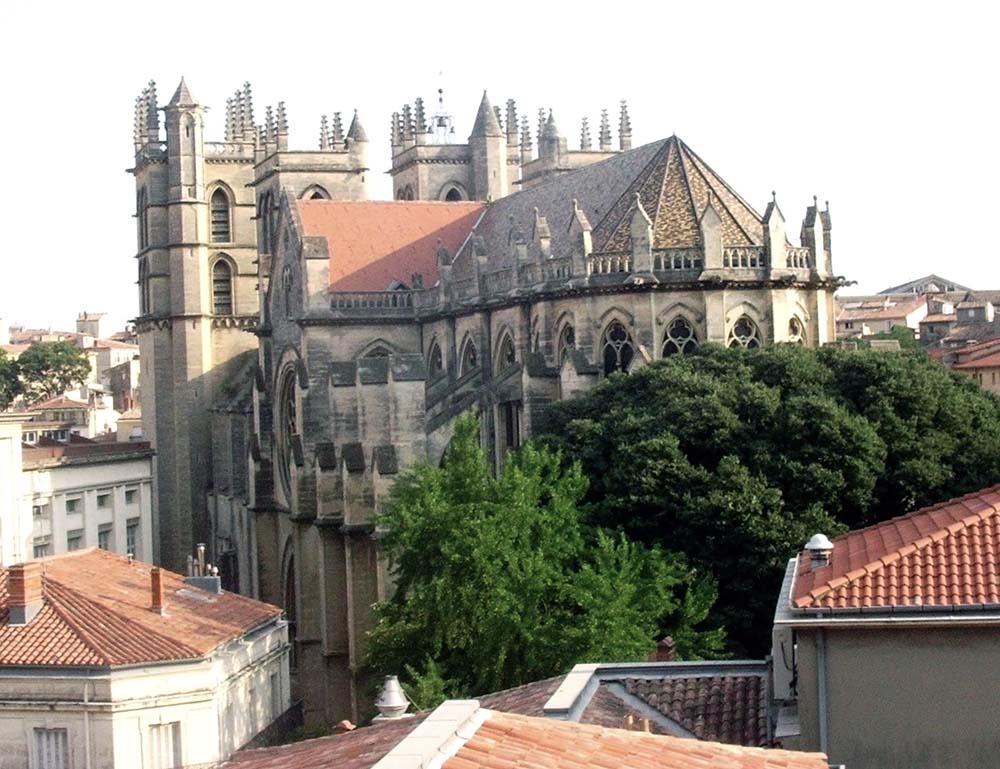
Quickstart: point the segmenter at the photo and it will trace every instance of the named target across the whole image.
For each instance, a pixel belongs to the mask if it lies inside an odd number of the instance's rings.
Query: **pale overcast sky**
[[[148,79],[156,80],[163,105],[184,74],[193,94],[210,108],[206,136],[221,140],[225,100],[245,79],[252,82],[258,120],[265,104],[286,101],[293,149],[316,146],[320,114],[358,108],[371,142],[370,160],[378,173],[389,167],[388,129],[390,112],[419,95],[430,105],[441,84],[461,138],[467,136],[484,87],[496,106],[512,96],[533,121],[539,107],[551,107],[572,148],[579,142],[579,120],[586,114],[594,127],[601,108],[629,101],[635,146],[676,133],[761,212],[775,189],[794,241],[805,208],[814,194],[832,205],[834,270],[859,284],[850,291],[872,292],[934,271],[972,287],[1000,289],[1000,250],[991,235],[998,213],[998,15],[993,3],[617,2],[320,3],[172,2],[159,4],[13,3],[5,8],[0,57],[5,104],[0,133],[6,151],[1,195],[8,243],[0,279],[0,318],[29,325],[71,329],[78,310],[106,311],[117,328],[137,312],[133,181],[131,177],[133,101]],[[389,177],[380,175],[375,194],[390,197]]]

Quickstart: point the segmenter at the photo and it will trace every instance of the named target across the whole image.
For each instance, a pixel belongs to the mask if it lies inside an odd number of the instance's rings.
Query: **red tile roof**
[[[572,767],[576,769],[650,769],[657,766],[666,769],[828,769],[826,758],[821,754],[772,749],[742,747],[549,719],[541,719],[511,714],[496,713],[483,723],[467,743],[451,758],[445,761],[442,769],[551,769],[555,767]]]
[[[44,604],[38,614],[25,626],[8,625],[7,569],[0,572],[0,665],[47,666],[114,666],[205,657],[217,647],[280,615],[280,608],[232,593],[213,594],[186,584],[181,575],[162,570],[166,612],[162,616],[151,611],[151,566],[101,550],[92,549],[41,559]]]
[[[822,754],[773,749],[743,747],[551,719],[487,711],[487,718],[453,756],[444,761],[443,769],[554,769],[559,766],[577,769],[723,769],[828,769],[827,760]],[[348,733],[279,747],[242,751],[234,755],[226,768],[234,769],[370,769],[408,736],[428,714],[420,714],[411,718],[380,723]],[[438,732],[442,746],[454,738],[454,733],[442,728]],[[417,755],[413,755],[413,767],[418,765]],[[415,754],[428,746],[415,747]]]
[[[422,273],[425,286],[430,287],[438,280],[438,241],[454,256],[473,228],[486,204],[476,202],[456,202],[366,201],[344,202],[320,200],[296,201],[305,237],[323,236],[327,239],[330,261],[329,286],[332,291],[386,291],[396,280],[410,286],[413,273]]]
[[[963,363],[955,364],[952,368],[961,369],[973,369],[1000,366],[1000,351],[973,359]]]
[[[653,679],[626,679],[625,684],[626,690],[644,701],[700,739],[711,740],[731,744],[763,747],[769,744],[768,721],[767,684],[762,676],[732,676],[700,676],[668,677]]]
[[[63,396],[57,396],[34,404],[27,410],[32,411],[36,411],[58,409],[87,409],[89,405],[85,402],[76,400]]]
[[[226,769],[369,769],[380,760],[426,718],[430,711],[404,719],[377,723],[342,734],[303,741],[281,746],[240,751],[233,755],[229,763],[225,764]]]
[[[1000,484],[987,489],[844,535],[833,540],[834,548],[829,565],[811,571],[809,553],[800,554],[792,601],[796,608],[843,608],[921,606],[975,606],[1000,603]]]

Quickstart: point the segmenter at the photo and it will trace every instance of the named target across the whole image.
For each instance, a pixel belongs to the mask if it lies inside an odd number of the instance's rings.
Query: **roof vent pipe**
[[[805,548],[810,554],[811,570],[815,570],[824,566],[829,565],[834,546],[830,539],[825,535],[821,533],[817,533],[806,543]]]
[[[376,721],[389,720],[403,718],[408,707],[409,703],[396,675],[385,676],[384,686],[379,698],[375,704],[380,714],[372,720]]]

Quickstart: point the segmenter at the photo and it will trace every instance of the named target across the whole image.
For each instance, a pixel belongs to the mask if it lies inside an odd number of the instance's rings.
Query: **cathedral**
[[[776,199],[760,214],[676,135],[634,148],[627,106],[621,104],[616,143],[605,111],[594,142],[584,121],[578,149],[570,149],[551,113],[539,113],[535,131],[512,100],[495,110],[484,93],[466,143],[456,143],[450,117],[441,106],[430,116],[420,99],[391,115],[392,201],[370,200],[369,140],[358,116],[322,118],[317,150],[291,150],[285,104],[269,107],[257,122],[249,83],[227,100],[224,139],[212,142],[204,137],[204,109],[183,80],[169,101],[160,107],[153,82],[137,97],[134,133],[140,342],[144,431],[156,450],[154,523],[157,563],[181,570],[196,544],[204,542],[227,587],[283,606],[292,631],[294,673],[308,724],[364,718],[371,700],[362,657],[373,606],[391,587],[391,575],[379,553],[377,519],[397,474],[417,462],[441,462],[457,415],[471,410],[481,418],[482,443],[499,470],[508,451],[530,436],[547,404],[585,391],[615,371],[628,372],[707,342],[752,347],[782,342],[818,346],[835,339],[830,213],[809,204],[794,246]]]

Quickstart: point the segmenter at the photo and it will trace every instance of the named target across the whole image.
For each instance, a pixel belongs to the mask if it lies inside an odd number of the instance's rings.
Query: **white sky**
[[[442,83],[461,138],[467,136],[484,87],[496,106],[512,96],[534,122],[538,107],[551,107],[571,147],[578,146],[580,117],[589,115],[594,139],[600,108],[611,109],[617,142],[617,101],[629,100],[635,146],[676,133],[761,212],[775,189],[793,238],[812,194],[831,202],[835,271],[859,283],[850,292],[872,292],[934,271],[975,288],[1000,288],[1000,255],[989,224],[998,217],[998,7],[990,3],[616,2],[318,3],[172,2],[156,4],[12,3],[5,8],[0,53],[4,102],[0,138],[6,151],[0,196],[7,243],[0,279],[0,317],[34,326],[71,328],[78,310],[105,311],[116,329],[137,312],[133,180],[124,170],[132,165],[133,99],[151,77],[164,104],[184,74],[195,97],[210,107],[206,137],[222,139],[225,100],[245,79],[252,82],[258,121],[266,104],[286,101],[293,149],[316,146],[320,114],[359,109],[371,143],[370,162],[379,173],[389,166],[388,128],[390,112],[419,95],[433,109],[436,89]],[[389,176],[378,177],[376,197],[390,197]]]

